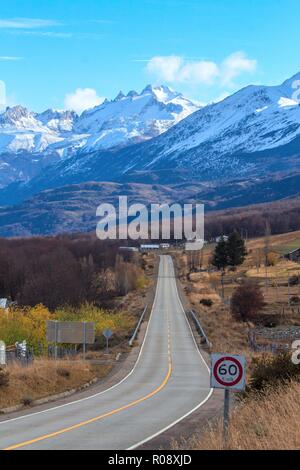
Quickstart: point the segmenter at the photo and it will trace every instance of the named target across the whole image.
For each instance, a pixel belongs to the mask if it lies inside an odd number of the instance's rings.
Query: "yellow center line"
[[[133,401],[128,404],[98,416],[71,426],[62,429],[55,432],[38,437],[31,440],[25,441],[8,447],[2,450],[14,450],[48,439],[55,437],[60,435],[77,429],[100,420],[118,413],[134,406],[152,397],[161,391],[165,387],[169,380],[172,372],[172,364],[170,348],[170,329],[168,324],[168,371],[162,383],[154,390],[145,396]]]

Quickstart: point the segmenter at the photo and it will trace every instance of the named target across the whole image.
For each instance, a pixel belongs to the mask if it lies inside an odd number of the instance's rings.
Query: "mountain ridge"
[[[37,174],[47,166],[66,159],[80,151],[88,152],[100,149],[120,148],[129,144],[150,139],[164,132],[177,122],[200,107],[179,93],[165,86],[155,87],[148,85],[140,94],[132,90],[126,96],[120,92],[114,100],[106,101],[100,105],[83,112],[80,116],[73,111],[48,109],[41,113],[35,113],[22,106],[7,107],[5,111],[0,114],[0,176],[0,187],[4,187],[15,181],[27,181]]]

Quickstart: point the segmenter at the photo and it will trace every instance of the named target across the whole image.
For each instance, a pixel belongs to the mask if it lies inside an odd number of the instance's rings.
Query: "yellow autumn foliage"
[[[113,313],[90,304],[85,304],[77,308],[67,307],[61,308],[52,313],[42,305],[37,305],[34,307],[11,308],[0,313],[0,340],[2,340],[9,346],[21,341],[26,340],[29,346],[34,348],[35,352],[39,353],[41,345],[43,348],[47,345],[46,338],[46,320],[76,321],[86,321],[95,322],[96,330],[96,336],[102,335],[103,330],[108,328],[112,330],[114,334],[121,335],[127,334],[135,325],[135,318],[126,312],[119,312]]]
[[[78,308],[65,308],[57,309],[55,313],[55,319],[65,321],[84,321],[95,322],[96,336],[102,335],[103,330],[109,328],[116,334],[123,334],[133,328],[136,321],[132,315],[123,311],[114,313],[87,303]]]
[[[21,341],[26,340],[30,346],[36,349],[40,345],[44,346],[46,343],[46,320],[51,319],[51,314],[47,308],[40,304],[34,307],[22,308],[11,308],[4,312],[0,312],[0,339],[4,341],[9,346]]]

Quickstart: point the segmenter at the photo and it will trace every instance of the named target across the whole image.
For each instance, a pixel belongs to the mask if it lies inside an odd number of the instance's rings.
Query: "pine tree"
[[[240,234],[236,231],[230,235],[226,244],[228,265],[231,266],[235,267],[241,265],[244,261],[247,254],[247,250],[246,249],[244,240],[241,238]]]
[[[225,270],[225,269],[228,265],[228,264],[227,243],[224,238],[225,237],[221,237],[221,238],[217,245],[216,245],[213,257],[212,264],[220,270],[220,269]]]

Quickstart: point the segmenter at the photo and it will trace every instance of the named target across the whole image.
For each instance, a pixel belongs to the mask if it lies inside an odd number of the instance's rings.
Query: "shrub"
[[[56,374],[64,378],[69,378],[70,376],[70,372],[69,370],[65,368],[59,367],[56,372],[58,373]]]
[[[102,337],[103,330],[107,328],[111,329],[115,335],[122,335],[132,329],[135,324],[135,318],[127,312],[119,311],[121,312],[113,312],[99,308],[95,305],[86,303],[77,308],[72,308],[68,307],[55,310],[54,318],[63,321],[82,321],[95,322],[96,336]]]
[[[266,354],[258,358],[253,358],[252,363],[253,371],[249,386],[249,390],[259,391],[263,391],[267,388],[277,386],[292,379],[296,380],[300,380],[300,367],[292,362],[290,353],[286,352],[273,356]]]
[[[24,396],[21,400],[21,403],[25,406],[30,406],[32,404],[33,400],[31,397],[27,396],[25,398]]]
[[[46,339],[45,335],[46,329],[46,320],[51,319],[51,315],[48,309],[42,305],[38,305],[31,308],[10,308],[6,316],[0,316],[0,337],[4,340],[6,344],[10,345],[26,340],[29,346],[34,348],[35,352],[38,353],[41,345],[46,346]]]
[[[264,299],[262,291],[259,286],[255,282],[247,280],[237,287],[234,292],[231,301],[231,311],[234,317],[239,320],[245,321],[254,319],[258,312],[264,308],[265,304]]]
[[[293,305],[298,305],[300,302],[300,297],[298,296],[292,296],[290,300],[290,303]]]
[[[267,260],[266,258],[267,266],[274,266],[278,263],[279,259],[279,255],[273,252],[271,252],[267,254]]]
[[[293,286],[297,285],[300,283],[300,279],[299,276],[295,275],[294,275],[290,277],[290,285]]]
[[[200,304],[205,305],[203,306],[211,307],[213,305],[213,301],[210,299],[204,298],[200,300]]]
[[[4,368],[0,366],[0,387],[4,387],[8,385],[9,383],[9,372]]]

